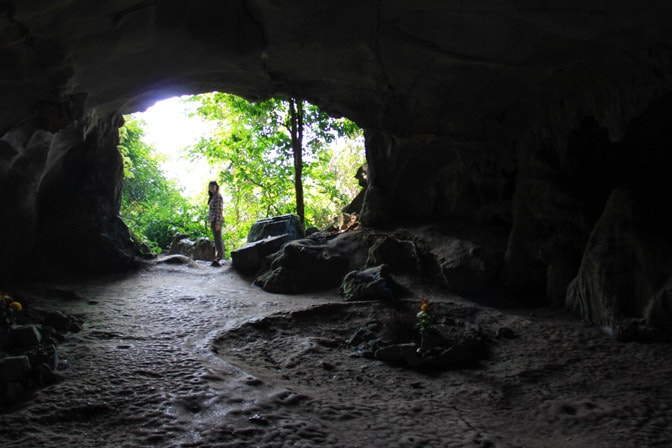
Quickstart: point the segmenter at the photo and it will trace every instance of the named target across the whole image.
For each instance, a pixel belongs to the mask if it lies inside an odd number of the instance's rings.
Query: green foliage
[[[218,123],[213,135],[204,138],[190,151],[194,157],[205,156],[209,163],[220,167],[220,188],[225,200],[225,232],[233,246],[238,246],[245,237],[250,226],[255,220],[286,213],[296,213],[293,155],[289,118],[289,100],[275,99],[254,103],[235,96],[217,92],[192,97],[190,101],[198,102],[197,114],[206,119]],[[332,118],[312,104],[302,102],[304,130],[303,128],[302,180],[304,186],[306,226],[312,225],[323,229],[352,200],[359,190],[354,174],[364,160],[361,130],[349,120]],[[335,148],[337,142],[342,143]]]
[[[153,148],[142,141],[143,134],[142,122],[130,119],[120,130],[120,140],[119,149],[124,159],[124,184],[122,195],[121,216],[134,234],[158,252],[169,246],[175,233],[186,233],[192,238],[207,236],[209,231],[205,223],[207,212],[207,205],[192,205],[181,193],[178,187],[164,176],[160,169],[160,160],[154,153]]]
[[[121,215],[133,233],[158,252],[169,245],[175,233],[186,233],[193,239],[203,236],[212,237],[206,224],[207,204],[206,184],[210,180],[218,180],[224,200],[224,214],[223,243],[229,251],[243,245],[252,222],[266,217],[297,212],[295,192],[295,170],[290,118],[290,101],[277,98],[255,104],[235,96],[216,92],[189,98],[198,105],[196,115],[217,124],[212,135],[203,138],[189,151],[193,158],[204,158],[220,172],[216,179],[203,179],[203,195],[191,203],[174,183],[165,177],[160,168],[162,162],[152,147],[143,142],[143,121],[129,119],[121,129],[119,149],[124,161],[124,186],[122,196]],[[349,120],[332,118],[308,103],[291,100],[303,114],[303,121],[299,175],[304,191],[306,226],[327,227],[341,209],[351,201],[360,189],[354,176],[358,167],[364,162],[362,137],[359,128]]]
[[[416,316],[417,318],[417,327],[421,335],[425,335],[431,328],[434,320],[434,314],[431,305],[427,299],[423,297],[421,300],[420,309]]]

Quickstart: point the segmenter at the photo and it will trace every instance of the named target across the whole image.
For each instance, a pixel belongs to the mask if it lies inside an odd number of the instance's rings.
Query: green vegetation
[[[325,228],[355,196],[360,189],[354,176],[358,167],[364,162],[362,132],[355,124],[346,119],[334,119],[305,101],[276,99],[253,103],[232,95],[215,92],[186,99],[197,104],[197,116],[216,124],[214,131],[188,150],[192,158],[204,158],[219,171],[218,179],[203,179],[204,190],[209,180],[218,180],[225,203],[223,240],[227,251],[242,246],[252,223],[260,219],[287,213],[299,214],[306,226]],[[143,142],[143,123],[132,119],[120,131],[120,149],[125,161],[125,179],[121,214],[132,231],[156,250],[167,246],[176,232],[186,232],[192,239],[201,236],[210,236],[205,221],[207,211],[206,198],[197,198],[197,205],[183,197],[178,187],[164,177],[159,168],[161,162],[150,147]]]
[[[184,197],[175,183],[165,178],[159,167],[161,162],[150,147],[142,141],[143,134],[142,122],[130,119],[120,130],[120,140],[119,149],[124,161],[124,186],[122,194],[121,216],[134,234],[151,247],[153,251],[159,253],[170,245],[173,237],[176,233],[185,233],[194,238],[207,235],[208,230],[205,221],[208,207],[204,204],[193,205]]]

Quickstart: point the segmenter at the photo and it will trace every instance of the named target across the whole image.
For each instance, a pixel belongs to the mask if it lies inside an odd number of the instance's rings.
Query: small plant
[[[431,328],[433,320],[433,316],[430,305],[429,300],[423,297],[420,304],[420,311],[416,314],[417,322],[416,326],[421,336],[424,336]]]
[[[23,308],[22,304],[12,298],[9,294],[0,291],[0,326],[9,328],[15,321],[16,313],[21,312]]]

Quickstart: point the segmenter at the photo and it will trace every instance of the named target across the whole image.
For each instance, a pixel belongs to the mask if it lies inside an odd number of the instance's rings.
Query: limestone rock
[[[672,335],[672,275],[663,287],[654,296],[646,313],[646,321],[651,326],[665,331]]]
[[[32,347],[36,347],[40,345],[42,337],[40,332],[35,325],[22,325],[11,328],[9,336],[13,346],[21,348]]]
[[[476,293],[493,287],[496,283],[502,263],[500,255],[476,243],[456,238],[446,238],[441,245],[429,249],[431,259],[430,271],[434,273],[448,289],[457,293],[466,294]]]
[[[602,325],[612,326],[625,317],[642,318],[646,317],[648,309],[667,306],[663,288],[672,271],[672,244],[664,236],[643,231],[638,214],[636,201],[631,191],[625,188],[618,188],[611,194],[604,211],[593,231],[585,251],[578,275],[570,286],[567,299],[568,304],[587,320]],[[664,325],[663,321],[656,321],[656,325]]]
[[[420,273],[421,269],[421,263],[420,256],[415,244],[412,240],[404,239],[393,235],[389,237],[383,237],[375,241],[369,250],[369,258],[366,265],[373,266],[384,264],[391,273],[400,274],[416,275]]]
[[[341,294],[346,301],[374,300],[389,301],[395,298],[394,291],[396,288],[393,280],[390,278],[385,265],[381,265],[369,269],[358,271],[352,271],[345,275],[341,285]]]
[[[202,237],[195,241],[188,238],[189,235],[179,234],[174,237],[168,252],[169,255],[173,255],[178,254],[190,257],[194,260],[211,261],[214,259],[215,252],[213,243],[207,238]]]
[[[278,251],[283,245],[291,240],[291,237],[288,233],[283,235],[265,237],[265,239],[246,244],[240,248],[231,251],[232,264],[236,269],[245,274],[253,274],[259,271],[263,265],[266,257]]]
[[[31,370],[31,366],[28,357],[24,355],[19,356],[11,356],[0,359],[0,383],[6,383],[23,379]]]
[[[359,232],[348,232],[328,238],[309,238],[292,241],[286,244],[277,252],[268,257],[268,263],[257,276],[254,282],[266,291],[280,293],[296,293],[334,288],[340,284],[346,274],[354,267],[363,265],[362,253],[363,243]]]
[[[303,238],[304,232],[299,220],[298,216],[292,214],[288,214],[257,221],[252,225],[248,234],[247,239],[248,243],[259,241],[269,237],[275,236],[286,235],[287,240],[293,240]]]
[[[312,240],[297,240],[285,244],[281,249],[273,255],[269,270],[257,276],[254,282],[268,292],[283,293],[296,293],[333,288],[337,286],[347,270],[348,260],[341,255],[330,251],[328,246],[315,244]]]

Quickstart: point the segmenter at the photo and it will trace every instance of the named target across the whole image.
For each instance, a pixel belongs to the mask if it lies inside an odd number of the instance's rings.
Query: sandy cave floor
[[[7,447],[420,447],[672,447],[672,344],[618,343],[602,329],[583,323],[562,310],[551,308],[509,308],[478,305],[463,298],[415,285],[416,296],[404,300],[412,316],[421,296],[426,296],[445,314],[480,329],[489,350],[476,366],[439,372],[421,372],[368,359],[346,343],[355,331],[372,322],[390,322],[390,308],[374,302],[347,303],[335,292],[291,296],[269,294],[253,286],[226,263],[220,270],[200,261],[193,266],[160,264],[133,275],[82,283],[30,285],[34,307],[60,310],[84,318],[83,331],[70,335],[58,348],[62,366],[57,383],[36,392],[32,399],[0,415],[0,446]],[[515,338],[495,337],[502,326],[513,330]]]

